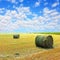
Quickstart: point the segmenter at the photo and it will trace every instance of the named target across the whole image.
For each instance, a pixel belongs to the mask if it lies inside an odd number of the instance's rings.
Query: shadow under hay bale
[[[18,35],[13,35],[13,39],[19,39],[19,35],[17,34]]]
[[[43,36],[39,35],[37,37],[36,35],[35,42],[35,43],[37,47],[48,48],[53,48],[53,37],[51,35],[47,36]]]

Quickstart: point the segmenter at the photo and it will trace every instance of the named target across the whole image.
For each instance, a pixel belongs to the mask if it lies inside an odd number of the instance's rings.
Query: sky
[[[17,33],[22,32],[24,32],[22,33],[27,32],[60,32],[60,0],[0,0],[0,33],[12,33],[17,32],[15,33],[19,32]]]

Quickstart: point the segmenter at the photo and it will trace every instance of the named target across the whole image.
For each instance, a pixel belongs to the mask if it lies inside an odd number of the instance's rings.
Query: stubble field
[[[60,59],[59,55],[60,57],[60,35],[48,34],[20,34],[20,35],[19,39],[13,39],[13,34],[0,34],[0,60],[48,60],[46,59],[51,60],[59,60]],[[52,35],[54,40],[54,42],[53,49],[48,49],[40,48],[36,47],[35,42],[35,37],[38,35]]]

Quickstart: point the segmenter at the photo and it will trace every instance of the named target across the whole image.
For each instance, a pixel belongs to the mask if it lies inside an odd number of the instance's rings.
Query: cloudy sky
[[[9,32],[7,33],[12,32],[60,32],[60,0],[0,0],[0,33],[6,32],[4,33]]]

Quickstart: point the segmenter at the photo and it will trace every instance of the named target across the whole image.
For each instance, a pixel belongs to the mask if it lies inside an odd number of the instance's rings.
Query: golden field
[[[0,60],[59,60],[60,59],[59,55],[60,57],[60,35],[56,35],[52,34],[54,41],[54,48],[52,49],[44,49],[36,47],[35,42],[35,37],[38,35],[51,35],[49,34],[20,34],[20,38],[18,39],[13,39],[13,34],[0,34]],[[18,57],[17,55],[16,57],[16,53],[19,53]]]

